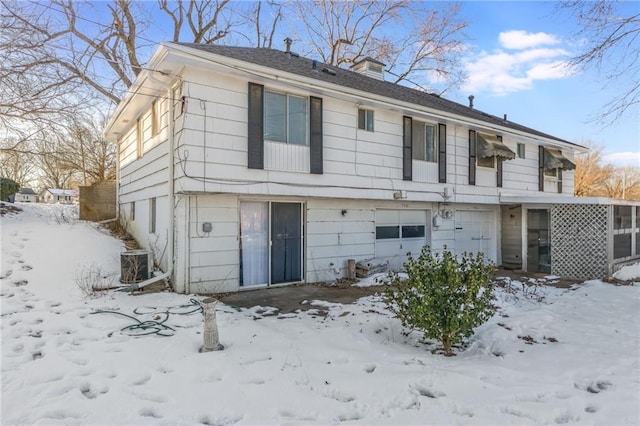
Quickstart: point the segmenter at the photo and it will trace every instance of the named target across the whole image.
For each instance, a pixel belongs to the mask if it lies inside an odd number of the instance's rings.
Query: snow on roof
[[[32,190],[34,189],[28,188],[20,188],[19,192],[18,192],[19,194],[30,195],[36,195],[36,193]]]

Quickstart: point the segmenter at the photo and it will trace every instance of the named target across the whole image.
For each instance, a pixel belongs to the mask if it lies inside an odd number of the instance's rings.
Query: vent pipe
[[[474,97],[473,95],[469,95],[468,100],[469,98],[469,108],[473,109],[474,105],[473,104]]]
[[[285,46],[285,53],[291,53],[291,51],[292,39],[288,37],[287,36],[284,40]]]
[[[507,115],[505,112],[503,120],[506,121],[507,121]]]

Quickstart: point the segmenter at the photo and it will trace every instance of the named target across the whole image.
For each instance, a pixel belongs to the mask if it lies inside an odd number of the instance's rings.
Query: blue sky
[[[574,23],[554,13],[556,4],[547,2],[464,2],[463,11],[470,23],[467,32],[471,39],[466,58],[466,66],[470,81],[459,90],[449,92],[444,96],[461,103],[468,103],[467,96],[473,93],[475,108],[500,116],[506,113],[509,119],[576,143],[604,146],[605,158],[617,164],[640,166],[640,112],[637,106],[620,120],[607,127],[593,121],[611,97],[611,87],[603,89],[605,83],[595,69],[579,73],[570,73],[561,63],[578,51],[580,40],[571,39]],[[640,8],[640,2],[626,2],[625,8]]]

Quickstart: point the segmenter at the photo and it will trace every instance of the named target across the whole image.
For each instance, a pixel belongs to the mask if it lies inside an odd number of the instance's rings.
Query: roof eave
[[[123,121],[123,117],[132,114],[132,109],[136,109],[136,100],[140,99],[140,95],[150,97],[141,103],[147,104],[150,103],[153,95],[157,94],[166,89],[167,84],[178,79],[174,74],[176,69],[164,69],[161,67],[166,61],[169,50],[165,42],[159,44],[148,63],[129,88],[107,123],[103,132],[103,137],[112,142],[117,142],[122,133],[130,124],[130,120]],[[137,110],[135,116],[139,114]]]
[[[504,134],[511,134],[539,141],[546,146],[562,146],[578,152],[587,152],[589,148],[549,135],[547,137],[476,119],[438,109],[412,103],[393,98],[343,86],[333,83],[308,77],[295,73],[280,70],[276,73],[274,69],[268,66],[254,63],[175,43],[162,43],[163,47],[178,55],[182,54],[199,60],[206,64],[208,62],[232,68],[250,75],[255,78],[256,74],[267,80],[297,84],[302,88],[307,90],[315,88],[326,92],[330,92],[340,98],[351,101],[355,96],[360,102],[367,101],[381,103],[395,108],[399,111],[405,113],[417,112],[423,114],[443,118],[451,123],[464,123],[475,129],[483,129],[492,130]]]

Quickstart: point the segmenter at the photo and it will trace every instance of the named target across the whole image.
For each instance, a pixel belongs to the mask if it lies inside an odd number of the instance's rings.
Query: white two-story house
[[[223,292],[301,282],[331,281],[346,276],[348,259],[386,258],[394,269],[400,269],[408,254],[417,255],[423,245],[457,252],[480,251],[498,265],[572,276],[607,275],[614,263],[639,257],[640,206],[614,206],[602,199],[579,200],[573,197],[573,159],[584,147],[434,95],[384,81],[384,65],[368,58],[348,70],[329,66],[284,50],[175,43],[162,43],[117,108],[105,130],[105,136],[119,145],[118,196],[120,219],[139,242],[150,249],[178,292]],[[588,254],[575,252],[576,246],[593,245]],[[614,245],[623,247],[614,260]]]

